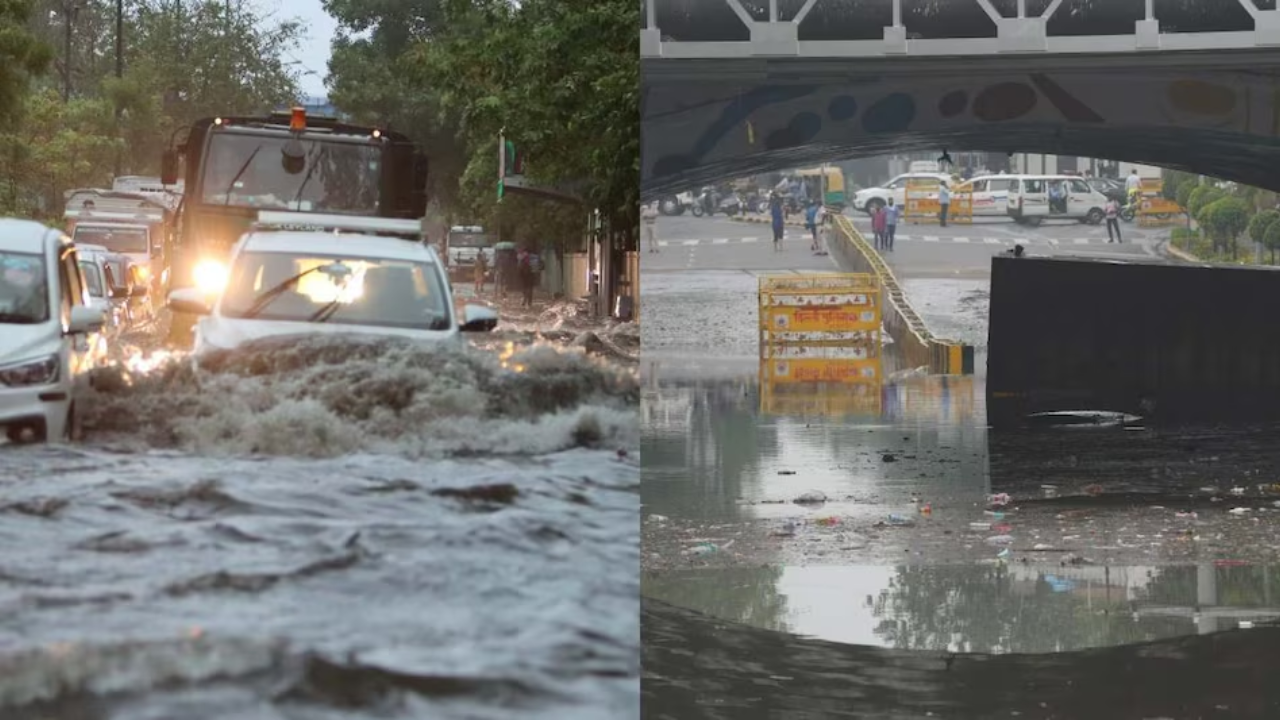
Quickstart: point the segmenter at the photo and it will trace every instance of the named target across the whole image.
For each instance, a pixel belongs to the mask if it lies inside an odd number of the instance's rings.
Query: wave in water
[[[619,449],[638,447],[638,380],[635,371],[596,358],[583,347],[560,348],[541,342],[522,347],[512,344],[498,354],[473,348],[452,348],[387,338],[307,337],[262,341],[203,359],[198,370],[186,355],[157,353],[138,356],[95,378],[95,389],[79,409],[91,438],[177,448],[203,453],[287,455],[329,457],[360,451],[416,457],[541,454],[577,447]]]

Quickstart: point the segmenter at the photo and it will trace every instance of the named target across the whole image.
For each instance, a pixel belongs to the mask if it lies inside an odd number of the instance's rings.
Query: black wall
[[[1144,415],[1149,423],[1280,418],[1280,271],[1248,268],[1212,268],[1180,264],[1124,263],[1083,259],[996,256],[992,266],[987,393],[989,420],[995,427],[1017,425],[1027,413],[1060,410],[1108,410]]]

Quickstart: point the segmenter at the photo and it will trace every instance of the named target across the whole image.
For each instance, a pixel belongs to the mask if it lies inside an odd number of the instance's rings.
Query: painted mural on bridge
[[[894,75],[867,78],[843,84],[780,84],[745,87],[703,84],[654,85],[646,89],[643,111],[643,183],[647,190],[673,181],[786,167],[808,161],[880,154],[905,148],[1041,152],[1110,158],[1190,168],[1218,163],[1231,154],[1238,180],[1262,186],[1280,185],[1280,174],[1273,172],[1280,154],[1280,74],[1274,71],[1177,73],[1154,71],[1110,72],[1071,71],[922,77]],[[1208,173],[1231,178],[1231,171]]]

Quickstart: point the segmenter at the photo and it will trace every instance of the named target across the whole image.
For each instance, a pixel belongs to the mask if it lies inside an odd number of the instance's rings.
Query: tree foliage
[[[1179,206],[1185,209],[1188,209],[1189,200],[1191,195],[1199,186],[1198,177],[1195,182],[1187,181],[1180,184],[1176,190],[1175,199]]]
[[[1265,244],[1265,237],[1270,226],[1280,220],[1280,211],[1272,210],[1267,210],[1254,215],[1247,228],[1247,234],[1253,242]]]
[[[1263,237],[1262,243],[1270,252],[1271,260],[1274,265],[1277,252],[1280,251],[1280,222],[1276,222],[1269,225]]]
[[[1197,220],[1197,222],[1204,222],[1201,218],[1201,212],[1205,206],[1223,197],[1225,193],[1220,189],[1212,185],[1203,185],[1197,187],[1190,193],[1186,207],[1190,216]]]
[[[459,175],[458,204],[474,214],[500,217],[494,201],[498,133],[503,132],[526,155],[526,175],[537,184],[572,189],[633,239],[638,220],[639,139],[638,6],[623,0],[526,0],[517,5],[503,0],[442,0],[442,23],[415,44],[404,59],[416,82],[436,93],[441,112],[456,116],[467,151],[467,164]],[[556,218],[583,217],[582,209],[567,208],[549,211]]]
[[[35,90],[22,96],[15,107],[0,102],[0,116],[15,108],[21,119],[5,125],[0,138],[0,171],[10,180],[8,192],[0,191],[0,210],[49,220],[61,214],[62,193],[69,188],[107,186],[118,169],[121,174],[155,174],[162,149],[175,129],[203,116],[264,112],[298,99],[297,73],[286,58],[300,37],[302,25],[294,20],[275,21],[247,4],[208,0],[130,0],[124,18],[123,75],[116,78],[115,37],[115,3],[111,0],[79,0],[75,12],[67,16],[62,0],[0,1],[0,101],[14,84],[9,71],[13,36],[23,34],[6,23],[14,7],[30,7],[24,31],[39,48],[55,48],[49,71],[27,83]],[[68,29],[71,37],[69,57],[65,45]]]
[[[0,122],[6,125],[16,120],[34,78],[44,72],[52,57],[52,49],[28,28],[36,3],[32,0],[6,0],[0,3]]]
[[[1236,238],[1247,229],[1250,219],[1250,207],[1243,199],[1227,195],[1207,205],[1202,209],[1201,214],[1205,219],[1204,224],[1212,236],[1217,240],[1234,246]]]
[[[1190,185],[1192,190],[1199,182],[1199,177],[1194,174],[1175,170],[1163,169],[1162,174],[1163,183],[1162,190],[1162,196],[1166,199],[1172,201],[1178,201],[1182,187]],[[1192,191],[1188,188],[1187,195]]]

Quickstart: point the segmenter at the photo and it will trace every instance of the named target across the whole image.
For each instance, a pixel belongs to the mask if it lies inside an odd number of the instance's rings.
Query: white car
[[[106,362],[106,342],[100,331],[105,321],[101,311],[90,307],[75,247],[65,233],[35,222],[0,218],[0,424],[11,442],[73,439],[80,434],[75,402],[89,386],[91,370]]]
[[[852,204],[854,208],[861,210],[869,214],[879,207],[887,206],[889,198],[893,199],[895,205],[901,207],[906,204],[906,186],[908,180],[922,180],[943,181],[951,183],[952,179],[950,175],[942,173],[906,173],[895,177],[882,187],[868,188],[857,191],[854,195]],[[931,197],[937,197],[935,192]]]
[[[422,241],[419,222],[413,221],[286,212],[261,212],[259,221],[234,247],[221,289],[212,293],[195,287],[171,291],[167,304],[175,311],[198,315],[193,352],[195,358],[263,338],[331,334],[381,335],[442,342],[462,342],[461,332],[490,332],[497,324],[499,316],[486,306],[466,305],[458,318],[447,276],[434,249]]]

